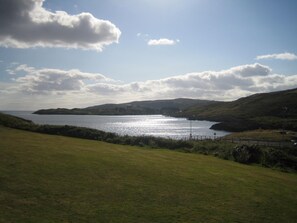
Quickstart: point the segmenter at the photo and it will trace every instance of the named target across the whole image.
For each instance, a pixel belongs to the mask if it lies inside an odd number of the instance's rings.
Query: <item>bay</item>
[[[3,113],[14,115],[32,121],[37,124],[64,125],[69,125],[92,128],[108,132],[112,132],[121,135],[126,135],[137,136],[146,135],[169,138],[180,139],[189,138],[190,134],[194,137],[221,137],[229,134],[229,132],[223,131],[216,131],[209,128],[217,122],[203,121],[191,121],[184,118],[178,118],[159,115],[136,115],[114,116],[88,115],[40,115],[34,114],[30,111],[3,111]]]

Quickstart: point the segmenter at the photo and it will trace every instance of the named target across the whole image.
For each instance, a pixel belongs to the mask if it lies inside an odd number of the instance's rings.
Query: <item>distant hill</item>
[[[297,130],[297,89],[288,90],[268,93],[256,94],[230,102],[220,102],[208,105],[203,107],[193,106],[184,110],[180,115],[194,119],[202,119],[223,122],[212,127],[214,128],[234,131],[238,131],[259,128],[284,128],[293,130]]]
[[[66,109],[64,108],[39,110],[34,114],[67,114],[90,115],[143,115],[160,114],[178,117],[186,117],[190,119],[215,121],[219,123],[211,127],[217,130],[224,130],[234,132],[261,128],[266,129],[285,129],[297,131],[297,88],[293,89],[282,91],[256,94],[230,102],[224,102],[205,100],[180,98],[171,100],[137,101],[120,104],[107,104],[83,108]]]
[[[34,112],[36,114],[68,114],[91,115],[145,115],[156,114],[175,115],[187,108],[194,106],[198,108],[208,105],[213,104],[218,102],[216,101],[179,98],[180,99],[164,100],[142,101],[136,101],[128,103],[118,104],[105,104],[84,108],[64,109],[66,108],[50,109],[45,109]]]

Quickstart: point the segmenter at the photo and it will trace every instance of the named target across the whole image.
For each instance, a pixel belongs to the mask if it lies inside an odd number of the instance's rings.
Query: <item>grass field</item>
[[[287,131],[286,134],[282,134],[280,130],[269,130],[257,129],[259,130],[246,131],[242,132],[238,132],[230,134],[224,137],[226,139],[238,138],[247,139],[259,140],[278,141],[288,141],[292,140],[297,137],[297,133],[292,131]]]
[[[11,129],[0,126],[0,222],[41,222],[142,222],[250,222],[296,222],[297,216],[297,175],[285,173],[255,166],[249,166],[223,160],[210,156],[191,154],[160,149],[150,149],[117,145],[94,141],[34,133]]]

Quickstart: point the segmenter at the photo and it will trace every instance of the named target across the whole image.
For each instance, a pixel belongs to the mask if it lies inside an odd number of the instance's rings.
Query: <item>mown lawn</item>
[[[255,166],[249,166],[223,160],[210,156],[198,155],[159,149],[150,149],[104,143],[95,141],[40,134],[0,127],[0,222],[119,222],[258,222],[296,222],[297,216],[297,175],[282,172]]]

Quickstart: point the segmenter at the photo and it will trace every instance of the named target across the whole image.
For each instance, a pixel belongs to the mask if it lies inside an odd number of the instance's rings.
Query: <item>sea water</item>
[[[108,132],[112,132],[121,135],[126,135],[137,136],[146,135],[178,139],[182,139],[189,138],[190,134],[194,137],[221,137],[228,134],[229,132],[213,130],[209,128],[216,122],[191,120],[184,118],[178,118],[161,115],[130,115],[120,116],[86,115],[41,115],[33,114],[29,111],[4,111],[3,113],[14,115],[32,121],[37,124],[64,125],[69,125],[92,128]]]

